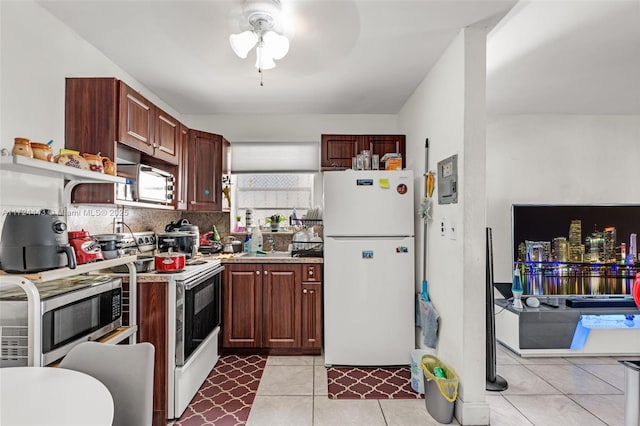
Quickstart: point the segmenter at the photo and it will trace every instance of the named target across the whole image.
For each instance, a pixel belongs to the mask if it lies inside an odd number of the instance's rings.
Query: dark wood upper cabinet
[[[222,171],[224,154],[229,143],[220,135],[190,129],[188,147],[188,178],[187,182],[188,194],[188,210],[201,211],[222,211]]]
[[[367,149],[371,151],[372,154],[378,154],[380,159],[387,153],[402,153],[402,158],[403,170],[406,165],[406,140],[405,135],[367,135],[363,136],[362,145],[362,149]],[[381,163],[380,167],[382,168],[385,166]]]
[[[356,156],[360,151],[359,136],[355,135],[335,135],[323,134],[321,140],[321,166],[322,170],[338,170],[351,168],[352,161],[352,157]]]
[[[141,162],[163,169],[168,172],[178,174],[181,157],[181,142],[180,123],[173,117],[154,105],[123,82],[114,78],[66,78],[65,119],[65,148],[76,150],[82,153],[99,154],[117,162],[118,152],[131,148],[140,154]],[[74,189],[71,202],[84,203],[131,204],[131,202],[115,200],[115,184],[82,184]],[[166,208],[157,206],[148,207]]]
[[[155,124],[154,147],[154,156],[169,163],[178,165],[180,158],[180,123],[174,118],[159,108],[155,107]]]
[[[119,82],[120,90],[119,119],[119,142],[129,146],[149,155],[153,155],[154,151],[153,141],[154,121],[154,106],[142,96],[124,83]]]
[[[348,169],[352,167],[352,158],[363,150],[370,150],[372,154],[377,154],[381,158],[387,153],[393,153],[398,152],[402,154],[403,164],[404,169],[406,162],[406,139],[405,135],[355,135],[323,134],[321,137],[321,168],[323,171]],[[380,168],[385,167],[381,163]]]

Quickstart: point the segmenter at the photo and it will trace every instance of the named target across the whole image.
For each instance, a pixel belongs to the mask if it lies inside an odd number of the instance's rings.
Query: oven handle
[[[192,289],[203,283],[203,282],[220,273],[224,270],[224,266],[220,265],[218,267],[214,269],[211,273],[206,275],[207,276],[202,279],[197,279],[190,282],[184,282],[184,287],[185,291],[191,290]]]

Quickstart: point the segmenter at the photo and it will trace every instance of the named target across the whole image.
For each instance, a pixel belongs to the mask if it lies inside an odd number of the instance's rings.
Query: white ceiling
[[[228,43],[229,34],[240,30],[238,19],[241,0],[95,0],[82,2],[75,0],[40,0],[39,3],[181,114],[268,113],[326,113],[344,114],[397,113],[460,28],[473,25],[492,25],[507,14],[488,37],[488,109],[490,113],[640,113],[640,4],[637,0],[539,1],[516,4],[516,0],[344,0],[281,0],[285,11],[292,19],[294,27],[289,54],[277,63],[276,68],[264,72],[264,86],[260,86],[253,52],[244,60],[235,56]]]

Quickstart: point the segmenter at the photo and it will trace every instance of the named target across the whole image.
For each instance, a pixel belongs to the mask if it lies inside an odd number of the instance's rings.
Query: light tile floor
[[[624,367],[612,357],[523,358],[497,344],[497,373],[508,381],[510,387],[504,392],[487,392],[486,397],[491,409],[491,426],[533,425],[538,426],[602,425],[617,426],[624,424]],[[331,400],[327,398],[327,379],[323,357],[269,356],[247,424],[249,426],[273,426],[288,425],[303,426],[368,425],[439,425],[426,411],[424,400]],[[640,359],[626,356],[625,359]],[[458,424],[454,418],[453,424]]]

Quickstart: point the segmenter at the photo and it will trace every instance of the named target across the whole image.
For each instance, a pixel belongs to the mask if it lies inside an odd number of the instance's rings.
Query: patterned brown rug
[[[414,391],[411,386],[411,373],[409,367],[382,367],[376,368],[354,367],[329,367],[327,370],[329,399],[420,399],[424,396]]]
[[[221,426],[244,425],[249,415],[267,359],[266,357],[257,355],[243,356],[230,355],[221,357],[214,368],[197,393],[179,420],[175,422],[174,426],[199,426],[210,425]]]

